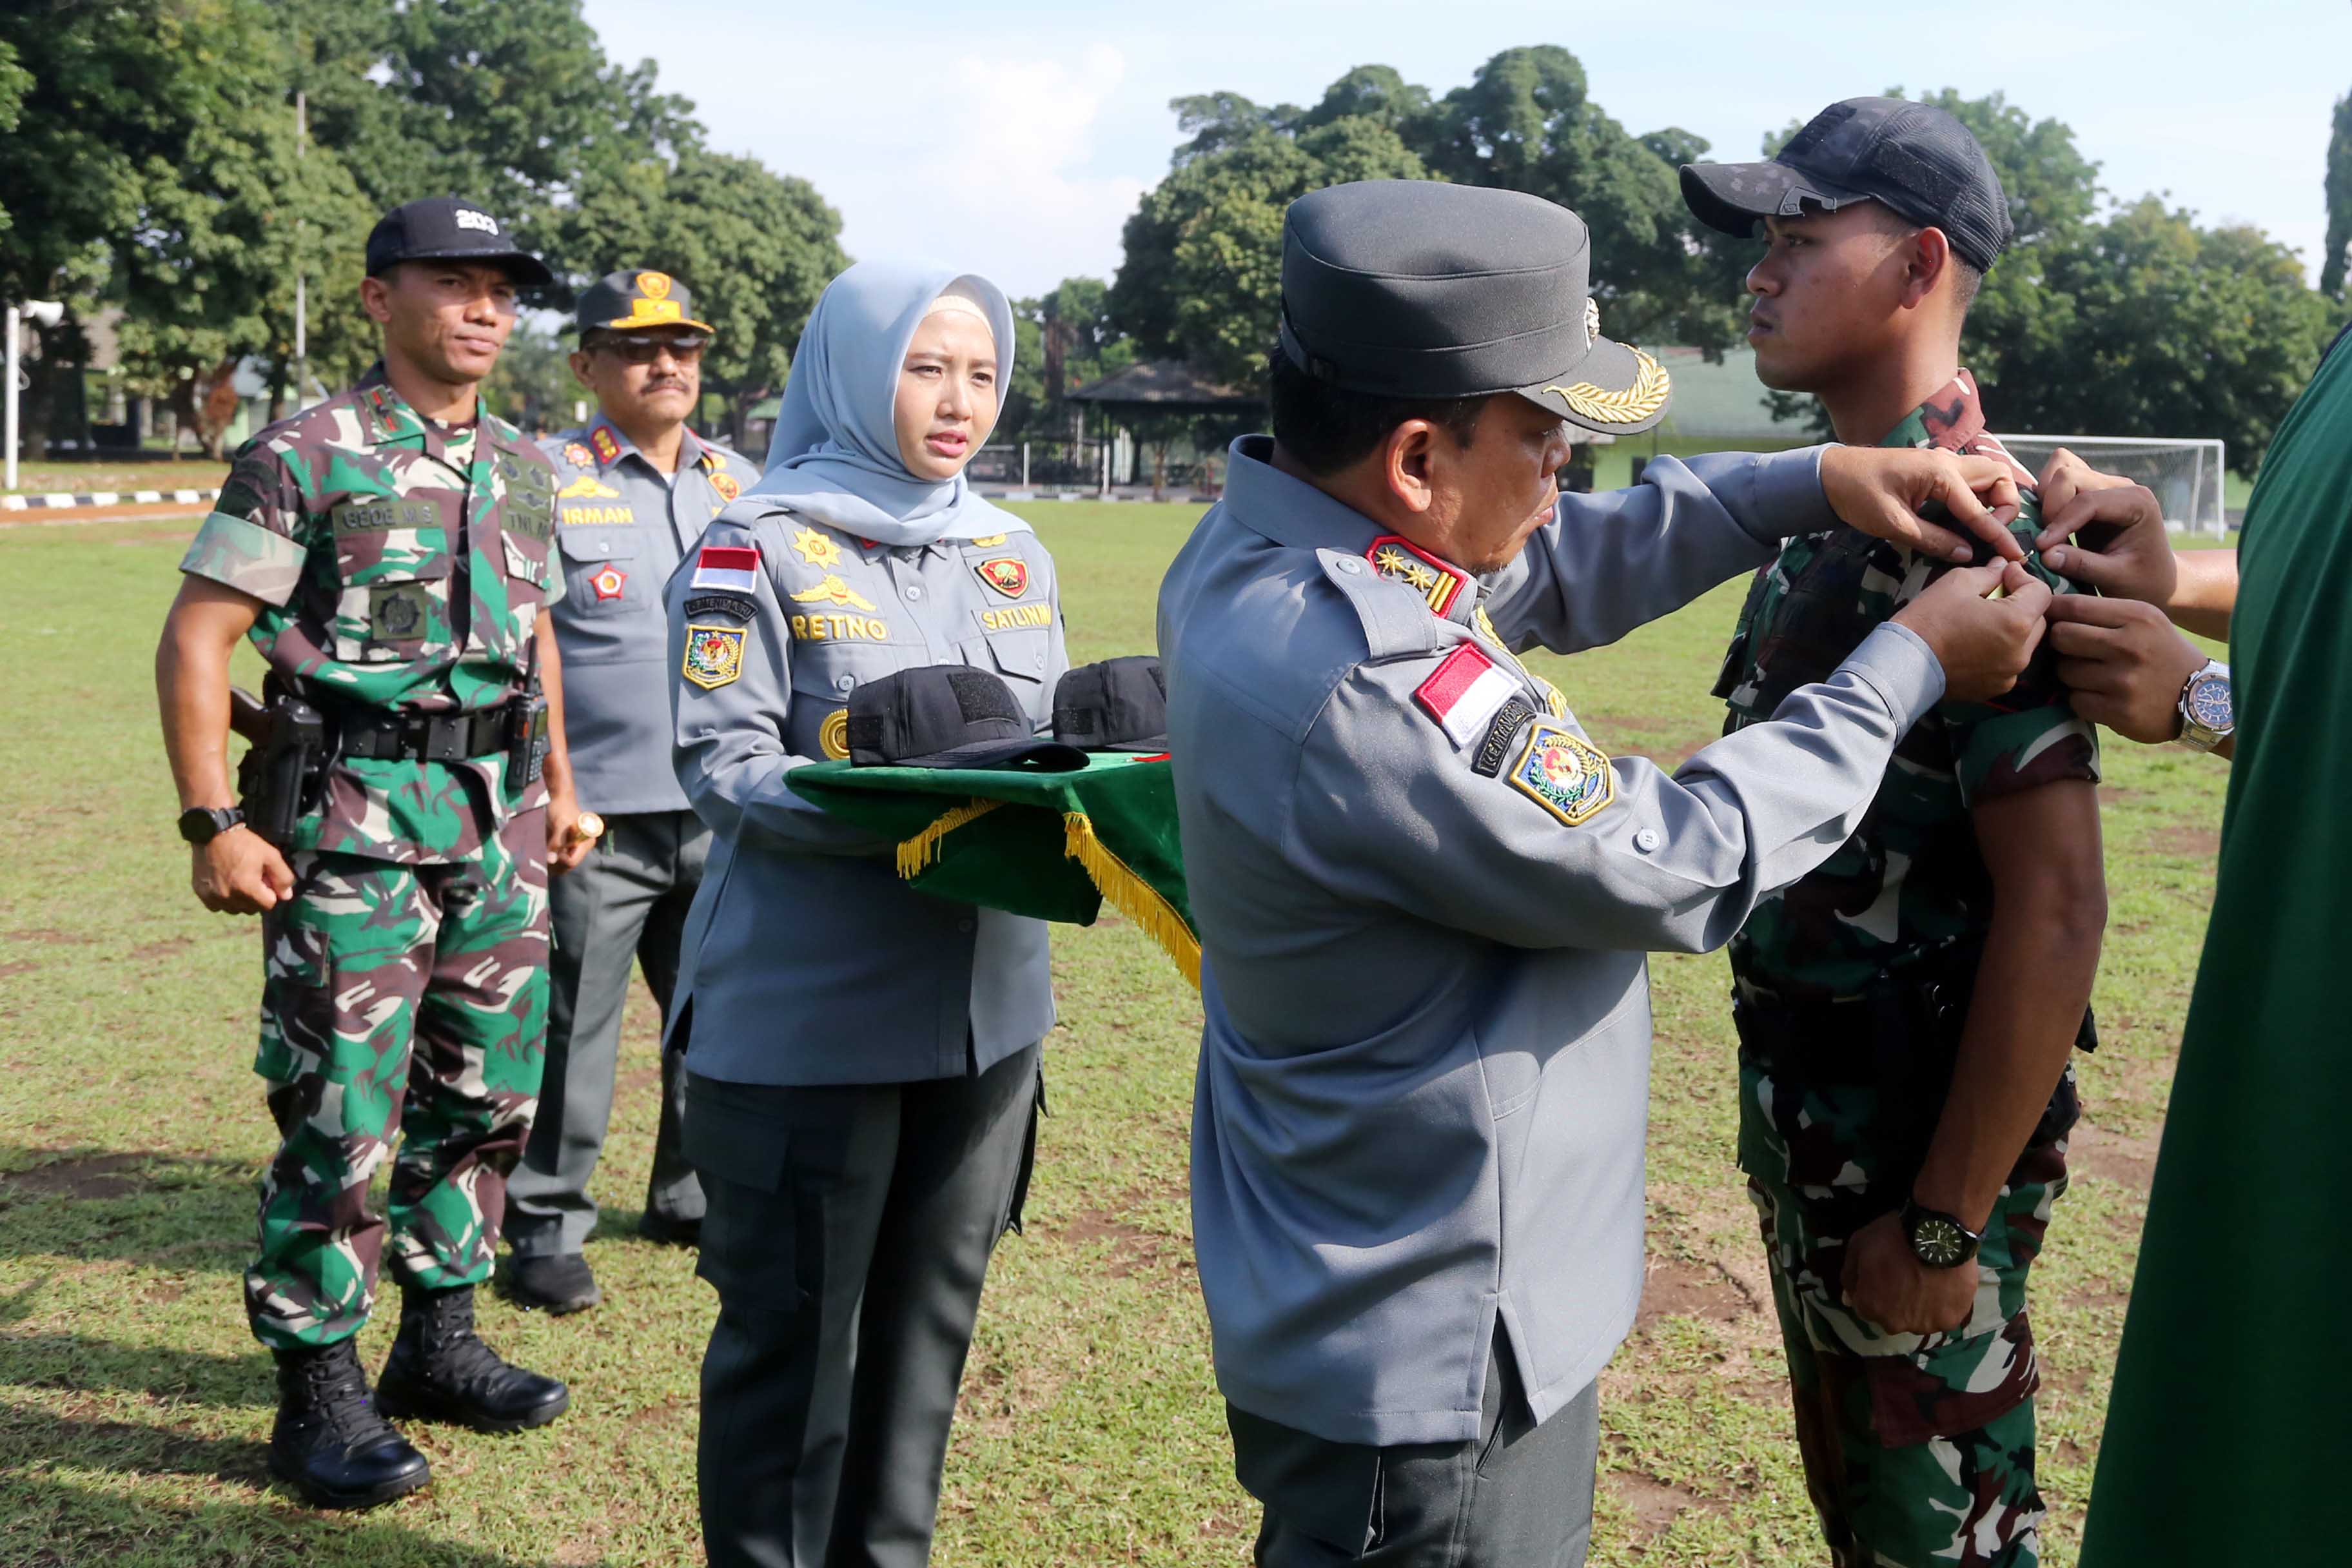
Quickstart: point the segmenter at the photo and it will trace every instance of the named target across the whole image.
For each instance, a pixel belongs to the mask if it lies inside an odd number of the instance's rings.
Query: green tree
[[[2328,149],[2326,181],[2327,227],[2323,247],[2320,289],[2333,299],[2343,300],[2348,252],[2352,252],[2352,93],[2336,102]]]
[[[1108,287],[1101,279],[1067,278],[1044,297],[1013,300],[1016,338],[1014,363],[997,428],[999,439],[1066,439],[1072,434],[1073,414],[1066,395],[1134,363],[1136,346],[1118,331],[1108,310]]]
[[[1207,122],[1183,108],[1211,100],[1179,100],[1180,122],[1196,130],[1169,176],[1143,198],[1124,229],[1125,258],[1108,294],[1111,318],[1145,355],[1187,359],[1217,381],[1255,385],[1275,338],[1278,307],[1281,217],[1286,204],[1311,190],[1354,180],[1428,177],[1426,167],[1387,124],[1361,116],[1341,116],[1295,133],[1266,120]],[[1247,106],[1234,95],[1214,95],[1217,104]]]

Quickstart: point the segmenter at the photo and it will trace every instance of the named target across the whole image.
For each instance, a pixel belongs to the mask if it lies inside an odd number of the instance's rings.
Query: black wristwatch
[[[184,811],[178,817],[178,831],[183,839],[192,846],[202,847],[230,828],[244,824],[245,815],[238,807],[213,808],[198,806]]]
[[[1907,1201],[1900,1215],[1900,1224],[1916,1259],[1927,1268],[1941,1270],[1957,1268],[1976,1258],[1981,1235],[1966,1227],[1955,1215],[1922,1206],[1915,1199]]]

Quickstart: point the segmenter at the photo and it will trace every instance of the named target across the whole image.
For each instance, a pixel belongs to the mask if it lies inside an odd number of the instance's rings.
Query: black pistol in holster
[[[247,825],[275,847],[289,847],[300,820],[318,806],[323,788],[329,749],[325,717],[318,709],[286,690],[272,691],[267,705],[247,691],[231,690],[231,729],[250,744],[238,767],[238,786]]]
[[[509,795],[518,794],[541,780],[549,745],[549,710],[538,670],[538,644],[536,635],[532,642],[530,669],[522,693],[509,704],[508,752],[505,784]]]

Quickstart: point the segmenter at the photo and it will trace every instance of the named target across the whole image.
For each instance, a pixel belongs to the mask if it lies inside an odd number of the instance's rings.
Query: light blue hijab
[[[935,300],[952,287],[982,306],[997,345],[999,393],[1010,384],[1014,334],[1011,308],[1003,291],[987,279],[925,260],[870,260],[856,263],[834,279],[820,296],[794,355],[764,472],[746,498],[772,501],[866,540],[899,548],[1029,530],[1030,524],[979,498],[961,473],[944,482],[915,477],[899,457],[895,429],[895,401],[908,344]]]

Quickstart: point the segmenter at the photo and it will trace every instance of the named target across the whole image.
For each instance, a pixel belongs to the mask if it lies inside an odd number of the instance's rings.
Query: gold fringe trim
[[[1197,992],[1201,984],[1201,950],[1198,939],[1183,919],[1161,894],[1108,847],[1096,834],[1088,816],[1079,811],[1065,813],[1066,857],[1078,860],[1099,891],[1164,951]]]
[[[915,837],[900,843],[897,848],[897,870],[901,879],[911,879],[938,859],[940,844],[947,835],[998,809],[1003,802],[976,798],[940,816]]]

